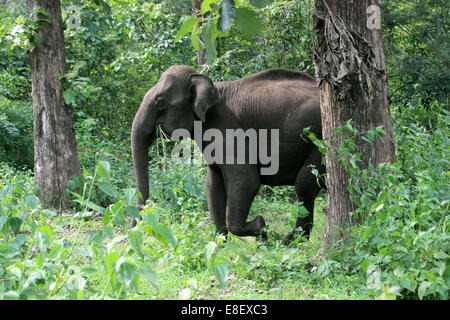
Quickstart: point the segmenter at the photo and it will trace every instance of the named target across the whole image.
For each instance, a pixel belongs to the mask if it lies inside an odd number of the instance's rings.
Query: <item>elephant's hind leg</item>
[[[299,202],[303,202],[303,206],[307,209],[309,215],[297,218],[294,231],[285,238],[284,242],[288,243],[294,239],[296,230],[300,227],[303,231],[303,237],[304,235],[308,240],[313,226],[314,214],[314,202],[317,195],[323,186],[318,183],[318,179],[312,172],[311,164],[318,170],[320,176],[325,172],[325,166],[321,163],[322,155],[317,149],[314,149],[307,158],[297,174],[295,182],[295,191]]]
[[[227,193],[226,224],[228,231],[238,236],[257,236],[263,234],[261,229],[265,226],[265,222],[262,216],[258,216],[251,221],[247,221],[247,219],[252,202],[260,187],[260,178],[256,167],[240,166],[226,167],[224,176]]]

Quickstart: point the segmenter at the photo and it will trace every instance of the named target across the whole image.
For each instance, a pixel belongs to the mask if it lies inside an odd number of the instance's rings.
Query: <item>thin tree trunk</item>
[[[195,18],[201,17],[201,7],[202,1],[200,0],[192,0],[193,12]],[[202,49],[204,50],[198,50],[197,53],[198,62],[199,70],[201,70],[203,66],[206,62],[206,49]],[[197,31],[201,26],[201,23],[198,23],[196,29],[197,27]]]
[[[354,128],[362,135],[374,127],[382,126],[386,133],[382,140],[377,138],[374,145],[357,138],[356,143],[356,151],[362,154],[359,168],[367,168],[370,161],[376,169],[380,163],[395,161],[395,150],[389,106],[387,80],[381,32],[381,28],[368,28],[367,17],[367,8],[371,5],[379,5],[378,0],[328,0],[325,4],[323,0],[316,0],[315,14],[316,28],[315,50],[314,57],[317,76],[320,82],[323,137],[327,139],[333,136],[336,128],[345,126],[347,120],[352,119]],[[323,241],[324,248],[346,236],[346,228],[360,221],[359,219],[351,218],[349,213],[354,210],[348,190],[349,176],[342,164],[337,158],[337,149],[343,142],[342,137],[336,137],[328,141],[328,153],[326,157],[328,196],[328,206],[326,218],[326,229]]]
[[[75,176],[81,175],[74,130],[73,116],[70,106],[65,104],[63,96],[63,88],[58,76],[66,73],[63,26],[60,0],[28,0],[28,9],[30,13],[38,6],[48,13],[48,18],[39,13],[33,19],[42,18],[50,19],[51,22],[39,21],[40,28],[37,32],[41,40],[29,54],[32,80],[32,97],[33,103],[35,164],[34,169],[36,183],[39,187],[39,196],[44,206],[56,208],[67,208],[69,204],[68,198],[64,196],[68,180]]]

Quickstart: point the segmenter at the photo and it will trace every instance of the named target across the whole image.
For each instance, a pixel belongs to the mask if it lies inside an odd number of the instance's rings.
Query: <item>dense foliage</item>
[[[173,142],[159,140],[151,147],[150,186],[152,201],[140,214],[134,206],[136,194],[131,160],[129,134],[131,122],[144,94],[158,79],[160,74],[172,64],[196,65],[196,51],[191,46],[191,34],[176,37],[192,10],[192,1],[164,1],[62,0],[68,73],[63,78],[66,102],[73,107],[80,162],[84,176],[69,182],[67,191],[73,194],[73,210],[68,212],[49,211],[40,205],[33,179],[33,143],[30,69],[26,52],[32,45],[32,26],[27,18],[25,1],[0,1],[0,202],[0,299],[177,298],[346,298],[363,299],[378,298],[447,299],[450,282],[448,234],[450,190],[448,87],[448,1],[383,1],[383,25],[398,162],[375,170],[359,170],[358,155],[352,152],[352,139],[359,134],[348,125],[349,137],[341,156],[353,174],[350,185],[356,216],[363,217],[363,222],[351,230],[351,237],[325,255],[317,255],[324,229],[324,196],[317,201],[315,225],[310,242],[296,241],[290,248],[281,244],[281,239],[293,226],[299,210],[291,187],[262,188],[249,215],[263,214],[269,225],[267,240],[230,236],[226,243],[215,235],[207,214],[204,185],[205,163],[175,164],[167,158]],[[214,80],[230,80],[268,68],[279,67],[301,70],[314,74],[310,47],[312,27],[312,1],[286,1],[274,1],[262,8],[249,5],[249,1],[234,1],[242,14],[257,15],[262,26],[259,32],[245,33],[239,24],[233,23],[216,39],[216,59],[204,68]],[[80,28],[71,28],[72,4],[81,8]],[[143,217],[135,228],[130,228],[130,217]],[[365,137],[369,140],[380,131],[374,130]]]

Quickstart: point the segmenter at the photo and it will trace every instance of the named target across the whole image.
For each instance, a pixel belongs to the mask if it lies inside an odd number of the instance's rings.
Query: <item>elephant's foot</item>
[[[262,216],[257,216],[252,220],[240,225],[238,224],[233,224],[227,225],[227,229],[233,234],[237,236],[264,236],[265,231],[263,230],[262,230],[266,225],[264,220]]]

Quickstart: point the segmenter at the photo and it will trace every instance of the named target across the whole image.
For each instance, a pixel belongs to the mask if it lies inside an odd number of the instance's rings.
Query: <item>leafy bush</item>
[[[448,157],[450,130],[450,116],[443,108],[437,109],[431,133],[416,117],[422,111],[410,108],[406,115],[404,108],[396,124],[396,141],[399,161],[392,164],[382,164],[377,168],[360,169],[358,165],[360,155],[354,152],[354,146],[352,142],[359,134],[348,122],[343,133],[347,132],[347,139],[338,152],[345,169],[350,173],[349,189],[354,207],[353,217],[362,218],[363,223],[354,227],[349,231],[353,240],[346,243],[347,249],[336,249],[337,259],[347,260],[346,264],[360,269],[366,274],[369,288],[382,292],[382,298],[393,298],[397,296],[405,298],[434,298],[447,299],[450,285],[449,254],[448,244],[450,235],[446,229],[449,222],[450,186],[450,167]],[[368,131],[368,136],[361,138],[367,141],[371,140],[379,129]],[[394,110],[398,112],[399,106],[393,105]]]
[[[137,293],[139,280],[143,279],[156,286],[156,275],[150,266],[153,257],[144,254],[145,235],[149,235],[166,245],[177,246],[177,241],[168,227],[160,222],[157,209],[149,207],[142,211],[142,221],[125,235],[115,235],[115,229],[128,224],[125,216],[140,217],[135,205],[136,189],[128,188],[119,193],[108,181],[111,173],[109,163],[105,161],[99,161],[93,174],[84,171],[85,181],[81,195],[73,192],[82,208],[73,221],[74,233],[69,237],[62,236],[56,213],[42,208],[28,177],[23,180],[10,167],[2,166],[0,170],[4,179],[0,180],[0,275],[2,279],[0,283],[0,299],[76,299],[113,297],[118,298],[132,296]],[[95,184],[104,192],[108,193],[116,201],[105,209],[92,202],[92,191]],[[83,241],[82,227],[92,219],[92,209],[102,213],[101,223],[98,229],[90,230],[87,241]],[[92,278],[92,275],[100,273],[100,280]],[[11,179],[11,172],[16,177]],[[97,281],[103,284],[98,286]]]
[[[388,167],[377,185],[381,190],[372,206],[374,214],[369,215],[365,223],[354,230],[355,242],[355,249],[363,260],[361,264],[363,271],[376,278],[379,286],[397,287],[400,295],[406,298],[434,298],[447,299],[450,285],[449,252],[448,246],[450,235],[447,230],[449,219],[450,190],[449,161],[448,157],[450,130],[450,115],[442,108],[436,111],[435,123],[431,132],[422,124],[414,121],[416,110],[411,110],[399,119],[396,126],[396,140],[399,162]]]
[[[10,101],[0,95],[0,162],[6,161],[7,162],[13,163],[18,167],[32,168],[34,163],[33,140],[33,124],[32,107],[30,103],[17,101],[15,102]]]
[[[94,167],[98,160],[104,160],[109,162],[111,173],[110,182],[119,189],[123,189],[134,186],[131,183],[134,174],[132,164],[130,144],[130,132],[125,128],[119,128],[115,130],[110,129],[100,124],[100,121],[89,116],[82,112],[78,112],[76,115],[76,121],[75,125],[79,156],[80,166],[89,169]],[[93,197],[98,204],[107,206],[113,199],[107,194],[100,192],[97,186],[94,186],[93,193]],[[79,185],[81,183],[74,181],[72,182]],[[76,187],[72,185],[72,190]]]

